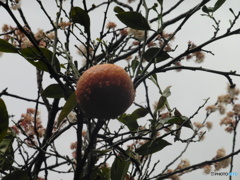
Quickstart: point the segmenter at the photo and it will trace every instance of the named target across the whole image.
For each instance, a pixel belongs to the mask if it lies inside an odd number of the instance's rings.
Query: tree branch
[[[44,139],[43,140],[41,148],[42,149],[31,163],[31,167],[34,163],[35,165],[35,166],[33,170],[33,177],[37,177],[40,170],[42,164],[45,159],[45,151],[46,151],[48,146],[47,145],[46,146],[47,142],[52,135],[54,123],[56,115],[58,111],[58,107],[59,101],[61,99],[54,99],[53,103],[52,108],[49,113],[48,116],[48,122]]]
[[[44,102],[40,102],[36,100],[23,97],[9,93],[7,91],[8,88],[4,89],[0,94],[0,97],[3,95],[15,98],[20,99],[25,101],[37,103],[37,102],[42,105],[46,105],[45,104]]]
[[[232,157],[240,153],[240,149],[224,157],[212,160],[205,161],[188,167],[178,170],[175,171],[171,173],[164,174],[160,174],[149,179],[152,179],[161,180],[169,177],[176,174],[185,172],[186,171],[191,171],[196,170],[206,165],[210,165],[214,163],[219,162]]]
[[[137,88],[140,83],[152,75],[156,73],[160,73],[165,72],[172,70],[187,70],[198,71],[202,71],[211,73],[221,75],[227,78],[230,84],[231,85],[233,86],[234,84],[230,76],[240,76],[240,74],[236,74],[236,71],[232,71],[228,72],[220,71],[209,69],[204,68],[200,67],[181,66],[173,66],[175,67],[171,67],[163,69],[162,68],[162,67],[155,68],[155,69],[145,75],[141,77],[135,82],[134,87]]]

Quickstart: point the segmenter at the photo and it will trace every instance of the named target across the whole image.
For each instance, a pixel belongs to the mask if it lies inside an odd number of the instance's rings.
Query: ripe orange
[[[81,109],[86,117],[94,118],[105,119],[115,118],[126,111],[132,103],[134,99],[135,95],[135,91],[131,79],[127,73],[124,69],[117,65],[111,64],[100,64],[102,65],[97,65],[90,68],[86,71],[83,74],[79,79],[77,83],[76,96]]]

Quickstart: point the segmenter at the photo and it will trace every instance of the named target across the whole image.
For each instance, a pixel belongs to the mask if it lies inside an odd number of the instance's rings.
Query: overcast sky
[[[171,90],[172,94],[169,98],[170,107],[177,107],[185,116],[191,116],[196,110],[200,106],[204,103],[204,99],[211,97],[208,104],[212,104],[216,102],[217,96],[226,93],[227,80],[223,77],[203,72],[193,72],[187,71],[177,72],[176,71],[159,74],[159,83],[163,89],[171,84]],[[8,93],[16,94],[20,96],[29,98],[36,99],[37,93],[35,70],[29,63],[19,56],[10,54],[4,54],[0,59],[0,91],[8,87]],[[191,144],[189,150],[183,157],[188,159],[192,164],[211,159],[215,156],[217,149],[224,147],[229,154],[232,146],[232,134],[227,134],[224,130],[224,128],[219,126],[219,122],[222,117],[216,113],[208,119],[214,123],[214,129],[206,134],[206,139],[200,143]],[[240,35],[236,35],[204,47],[216,55],[206,54],[205,62],[199,65],[189,62],[184,64],[226,71],[235,70],[239,73],[240,52],[239,49]],[[213,35],[212,21],[198,13],[191,18],[177,35],[172,47],[178,45],[177,50],[170,55],[173,57],[187,49],[187,42],[190,40],[198,45],[207,40]],[[22,8],[29,23],[36,32],[38,28],[49,30],[51,26],[43,15],[41,10],[34,1],[22,1]],[[239,0],[228,0],[216,14],[216,19],[221,19],[220,30],[219,34],[224,33],[229,26],[229,19],[233,18],[232,14],[227,10],[231,7],[236,13],[240,11]],[[15,115],[14,120],[16,121],[20,118],[21,114],[25,112],[28,107],[34,107],[35,104],[22,101],[9,97],[3,97],[10,115]],[[179,142],[171,146],[167,147],[160,152],[153,155],[154,158],[162,159],[159,168],[160,169],[164,168],[166,164],[172,161],[181,151],[184,147]],[[98,27],[103,17],[103,11],[100,10],[91,12],[91,24],[93,37],[97,38],[99,31]],[[200,179],[215,179],[220,180],[226,179],[226,177],[213,177],[209,175],[203,175],[202,170],[198,170],[181,177],[185,180]],[[168,16],[166,20],[182,13],[194,5],[198,1],[186,0],[178,9]],[[70,143],[75,141],[75,134],[67,133],[58,140],[62,142],[60,147],[68,147]],[[0,26],[6,23],[15,26],[11,19],[4,9],[0,7]],[[43,0],[47,11],[51,16],[55,17],[54,6],[56,1],[51,1]],[[151,101],[155,101],[160,97],[156,97],[158,90],[149,83]],[[143,92],[140,87],[137,91],[136,101],[141,103],[145,101]],[[240,173],[240,159],[237,155],[234,160],[234,172]],[[193,121],[202,121],[205,116],[205,111],[203,108]],[[115,17],[111,9],[112,14],[109,15],[108,20],[118,22],[120,28],[121,24]],[[54,82],[45,75],[44,84],[45,87]],[[172,5],[175,0],[168,0],[165,5],[166,9]],[[40,107],[43,122],[46,115],[44,107]],[[233,77],[234,82],[240,87],[240,78]],[[73,48],[74,57],[81,61],[81,57],[76,55],[76,50]],[[166,28],[166,32],[172,32],[176,26]],[[89,4],[100,1],[89,0]],[[239,27],[240,23],[239,19],[235,27]],[[240,145],[238,141],[236,149],[240,149]],[[63,149],[63,152],[71,152],[67,149]],[[228,169],[224,169],[220,172],[228,172]],[[59,175],[63,179],[68,179],[63,175]],[[184,135],[189,135],[188,130]],[[131,107],[129,113],[134,109]],[[208,6],[213,6],[214,2]],[[141,124],[145,120],[141,120]],[[240,175],[234,179],[238,179]]]

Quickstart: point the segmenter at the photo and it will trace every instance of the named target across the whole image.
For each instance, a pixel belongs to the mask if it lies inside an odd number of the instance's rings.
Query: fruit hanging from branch
[[[90,68],[82,74],[77,83],[76,96],[79,104],[82,111],[86,117],[93,118],[106,119],[115,118],[125,112],[133,102],[135,96],[135,92],[133,84],[131,79],[125,70],[119,66],[114,64],[99,64],[101,65],[96,65]]]

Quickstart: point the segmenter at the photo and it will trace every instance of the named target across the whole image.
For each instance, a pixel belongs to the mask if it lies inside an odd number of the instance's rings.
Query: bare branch
[[[206,165],[210,165],[214,163],[219,162],[232,157],[240,153],[240,149],[236,151],[227,155],[224,157],[212,160],[205,161],[188,167],[178,170],[175,171],[171,173],[165,174],[160,174],[151,178],[151,179],[155,179],[160,180],[167,178],[173,175],[187,171],[190,172],[188,171],[193,171],[198,169]]]

